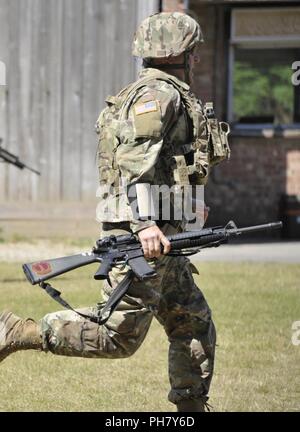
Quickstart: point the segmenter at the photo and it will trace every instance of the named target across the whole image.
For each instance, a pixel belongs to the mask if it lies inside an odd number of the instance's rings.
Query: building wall
[[[214,172],[209,181],[205,191],[206,201],[211,207],[211,223],[222,223],[226,220],[234,218],[239,224],[261,223],[268,220],[276,220],[279,216],[280,197],[284,194],[300,194],[300,134],[288,139],[283,136],[268,138],[260,136],[253,137],[240,136],[236,133],[231,136],[230,141],[232,156],[229,162],[225,162],[214,168]],[[228,59],[228,47],[229,29],[226,21],[230,5],[223,5],[219,3],[210,4],[193,1],[189,4],[197,15],[205,36],[206,45],[202,51],[202,59],[198,69],[195,90],[203,101],[213,100],[219,120],[226,120]],[[263,6],[266,7],[268,2],[264,2]],[[255,2],[261,6],[263,2]],[[239,4],[243,2],[235,2]]]
[[[211,207],[210,224],[219,224],[230,219],[234,219],[241,225],[257,223],[277,219],[279,215],[280,197],[284,194],[300,194],[300,134],[295,133],[294,138],[285,138],[283,134],[269,138],[261,136],[240,136],[236,133],[231,135],[230,142],[232,154],[230,161],[221,164],[213,169],[212,174],[205,189],[206,202]],[[206,1],[190,0],[188,5],[192,15],[198,19],[204,34],[205,43],[201,50],[201,63],[197,65],[193,89],[203,102],[213,101],[218,119],[226,121],[227,110],[228,48],[229,31],[228,18],[230,7],[244,4],[262,6],[275,5],[279,2],[263,1],[248,2],[244,1]],[[183,2],[174,0],[164,1],[165,8],[169,10],[182,10]]]
[[[300,160],[299,141],[294,139],[273,138],[275,139],[235,137],[231,139],[232,156],[230,160],[215,168],[214,173],[211,177],[205,193],[206,199],[211,208],[211,220],[218,224],[228,219],[234,219],[240,224],[262,223],[266,221],[276,220],[279,216],[279,207],[281,195],[286,193],[291,194],[299,194],[300,176]]]

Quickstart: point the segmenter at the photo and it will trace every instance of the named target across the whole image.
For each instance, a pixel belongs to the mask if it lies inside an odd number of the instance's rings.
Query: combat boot
[[[10,354],[19,350],[36,349],[34,350],[42,349],[42,339],[38,325],[33,319],[22,319],[10,312],[4,312],[0,314],[0,362],[4,360]]]
[[[180,412],[205,412],[205,403],[203,400],[199,399],[195,400],[190,399],[188,400],[182,400],[177,403],[177,411]]]

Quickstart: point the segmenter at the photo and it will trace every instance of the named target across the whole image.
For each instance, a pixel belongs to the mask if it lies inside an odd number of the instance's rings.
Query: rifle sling
[[[61,297],[61,293],[48,283],[42,282],[40,283],[40,287],[45,290],[48,295],[62,306],[65,308],[74,312],[83,318],[95,323],[99,325],[103,325],[110,317],[114,311],[129,288],[135,274],[130,270],[123,279],[117,286],[113,291],[105,305],[99,312],[98,316],[87,315],[80,312],[76,310],[70,305]]]
[[[128,290],[134,277],[134,274],[132,270],[129,270],[126,275],[113,291],[105,305],[100,312],[100,319],[99,324],[104,324],[110,317]]]

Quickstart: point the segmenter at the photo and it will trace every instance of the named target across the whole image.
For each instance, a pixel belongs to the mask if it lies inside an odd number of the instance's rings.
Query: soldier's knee
[[[213,358],[214,357],[216,342],[216,332],[214,324],[212,320],[210,320],[206,323],[205,330],[201,329],[201,331],[195,331],[193,337],[191,344],[191,350],[193,354],[197,357],[201,354],[198,353],[204,353],[202,354],[209,358]]]
[[[139,346],[139,344],[138,344],[134,341],[128,343],[128,340],[127,343],[125,343],[123,347],[122,354],[121,356],[124,358],[126,358],[130,357],[135,354]]]
[[[41,323],[45,326],[51,327],[49,326],[51,326],[51,322],[52,322],[55,316],[55,314],[54,313],[50,313],[46,315],[42,318]]]
[[[56,317],[55,313],[50,313],[46,315],[45,315],[40,322],[42,333],[42,339],[43,347],[45,351],[49,351],[51,345],[55,344],[55,335],[52,329],[53,325],[53,321],[57,318]]]

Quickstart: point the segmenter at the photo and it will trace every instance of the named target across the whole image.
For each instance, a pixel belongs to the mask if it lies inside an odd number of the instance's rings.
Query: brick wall
[[[220,223],[227,219],[233,218],[240,224],[262,223],[268,220],[278,219],[280,196],[285,193],[292,194],[299,194],[300,176],[300,160],[299,141],[295,139],[285,139],[247,138],[235,137],[230,140],[232,156],[229,162],[225,162],[214,168],[214,172],[209,181],[205,191],[206,202],[211,206],[211,223]]]

